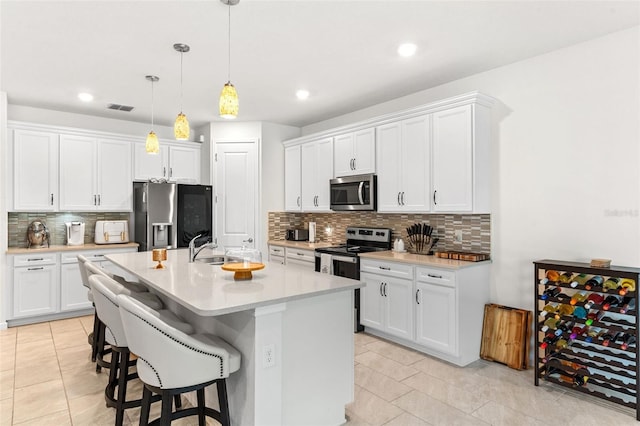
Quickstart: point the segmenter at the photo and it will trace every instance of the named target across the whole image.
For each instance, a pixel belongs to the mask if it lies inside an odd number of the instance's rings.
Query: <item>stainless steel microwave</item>
[[[373,174],[366,174],[362,175],[358,175],[334,178],[330,180],[330,208],[335,211],[375,211],[377,208],[377,177]]]

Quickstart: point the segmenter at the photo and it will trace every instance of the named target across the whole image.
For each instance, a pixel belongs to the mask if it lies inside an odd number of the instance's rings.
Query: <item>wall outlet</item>
[[[462,242],[463,235],[462,230],[458,229],[454,231],[454,241],[457,242]]]
[[[274,367],[276,363],[275,362],[275,346],[272,344],[267,345],[263,346],[262,350],[263,354],[263,368],[267,368]]]

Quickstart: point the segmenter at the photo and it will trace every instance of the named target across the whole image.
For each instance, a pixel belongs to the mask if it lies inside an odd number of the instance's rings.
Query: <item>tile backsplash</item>
[[[76,212],[70,213],[66,212],[28,213],[9,212],[8,215],[8,248],[27,248],[27,230],[28,226],[32,221],[37,220],[44,222],[50,233],[50,245],[66,245],[66,231],[65,222],[80,221],[85,223],[85,243],[94,243],[95,223],[98,220],[130,220],[130,213],[108,212]]]
[[[308,228],[308,222],[315,221],[317,230],[317,239],[335,244],[341,244],[345,242],[346,226],[365,226],[387,228],[393,229],[393,239],[400,238],[407,242],[406,228],[415,223],[426,223],[434,228],[434,235],[440,239],[435,246],[436,250],[458,251],[490,254],[491,249],[490,226],[490,214],[385,214],[373,212],[308,213],[278,212],[269,212],[269,240],[284,240],[286,229],[297,228],[304,229]],[[455,233],[458,230],[462,231],[462,242],[455,241]]]

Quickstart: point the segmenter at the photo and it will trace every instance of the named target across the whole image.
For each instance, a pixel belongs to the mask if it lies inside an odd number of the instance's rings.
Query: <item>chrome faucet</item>
[[[218,246],[212,242],[208,242],[204,244],[197,248],[195,246],[195,242],[198,238],[202,236],[202,234],[199,234],[189,241],[189,262],[192,263],[194,262],[197,256],[203,249],[208,247],[211,248],[215,248]]]

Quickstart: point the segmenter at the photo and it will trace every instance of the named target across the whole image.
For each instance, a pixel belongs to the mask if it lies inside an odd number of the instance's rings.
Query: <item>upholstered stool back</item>
[[[105,336],[105,340],[110,344],[120,347],[124,347],[128,346],[126,336],[123,327],[118,306],[117,295],[123,291],[124,287],[107,276],[96,274],[89,275],[89,282],[94,298],[94,302],[99,318],[106,325]]]

